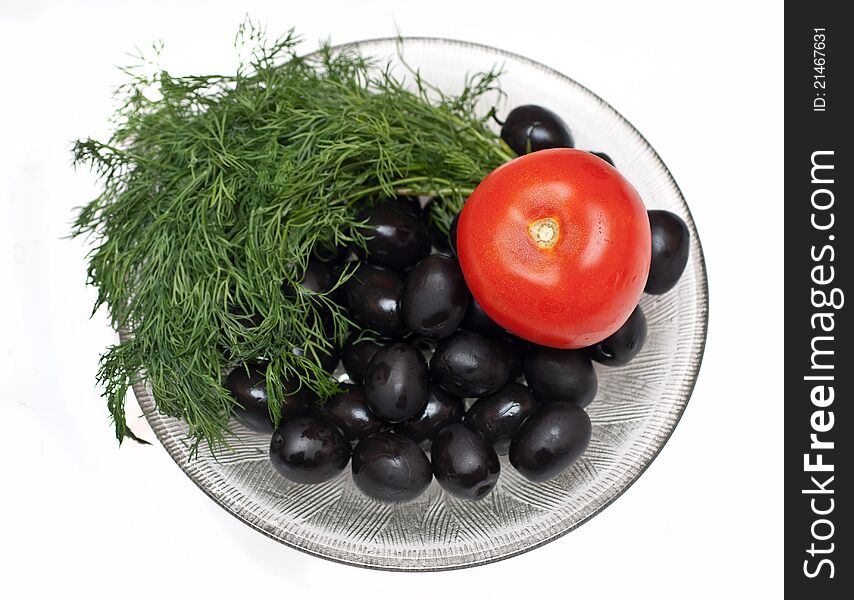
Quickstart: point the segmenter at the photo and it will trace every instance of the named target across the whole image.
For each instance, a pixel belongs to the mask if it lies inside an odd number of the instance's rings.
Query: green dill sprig
[[[106,350],[98,374],[119,441],[132,434],[125,423],[125,398],[129,384],[139,381],[150,385],[159,411],[187,422],[194,453],[204,441],[215,451],[225,444],[234,400],[222,386],[223,371],[235,364],[262,359],[269,361],[267,382],[273,419],[287,398],[282,380],[298,381],[325,399],[337,390],[337,383],[318,366],[318,357],[343,340],[354,325],[330,294],[316,294],[297,286],[314,249],[364,244],[364,229],[356,214],[362,209],[396,195],[432,195],[431,217],[444,232],[469,193],[490,170],[510,158],[474,105],[497,90],[496,71],[470,76],[461,95],[448,96],[426,83],[417,71],[408,71],[409,82],[352,49],[333,49],[327,44],[310,57],[297,55],[298,38],[291,32],[269,43],[258,27],[242,27],[238,38],[246,56],[234,75],[175,76],[160,68],[151,76],[128,68],[129,81],[119,88],[115,130],[109,141],[81,140],[74,145],[74,165],[89,165],[102,180],[102,193],[80,210],[71,234],[91,238],[87,281],[99,289],[95,309],[106,304],[114,327],[131,335],[131,340]],[[283,294],[283,284],[302,293]],[[352,273],[345,268],[339,285]]]

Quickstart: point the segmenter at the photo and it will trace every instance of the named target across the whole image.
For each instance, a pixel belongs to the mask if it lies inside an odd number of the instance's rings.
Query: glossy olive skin
[[[462,321],[468,307],[471,296],[458,263],[455,259],[446,256],[435,254],[422,259],[409,274],[406,280],[401,298],[401,310],[403,321],[407,328],[418,335],[435,340],[442,339],[454,333]]]
[[[439,342],[430,362],[430,372],[433,379],[439,386],[452,394],[462,397],[476,397],[489,394],[499,390],[510,378],[510,367],[505,351],[494,341],[484,336],[471,332],[460,330],[451,336]]]
[[[595,397],[598,387],[598,380],[590,359],[584,350],[547,348],[542,346],[532,345],[527,351],[524,358],[524,374],[528,385],[537,400],[542,403],[561,402],[571,402],[583,408],[590,404]]]
[[[507,454],[511,442],[526,420],[535,412],[539,405],[528,388],[522,384],[510,382],[497,392],[479,399],[470,407],[465,416],[465,424],[477,431],[494,447],[498,454]]]
[[[224,386],[236,398],[237,404],[233,410],[233,416],[241,423],[254,431],[265,433],[273,433],[273,424],[269,414],[267,389],[266,384],[266,365],[255,365],[250,366],[248,371],[242,366],[238,366],[227,375]]]
[[[339,275],[335,265],[329,262],[323,262],[315,260],[309,262],[303,275],[300,285],[311,292],[320,293],[328,292],[338,281]],[[294,296],[294,287],[285,281],[282,287],[283,291],[286,296]]]
[[[340,360],[340,351],[336,346],[334,346],[326,351],[320,351],[323,355],[320,362],[322,368],[329,373],[332,373],[337,367]]]
[[[507,359],[510,373],[510,380],[515,380],[523,375],[524,355],[524,351],[528,344],[519,338],[508,333],[508,334],[494,338],[504,352]]]
[[[364,391],[361,385],[344,384],[345,391],[334,395],[327,400],[323,406],[315,409],[315,415],[326,420],[340,429],[348,441],[359,440],[379,431],[384,427],[385,423],[380,419],[369,409]]]
[[[403,287],[403,281],[393,271],[362,263],[345,284],[345,294],[351,318],[363,328],[372,330],[385,337],[399,338],[406,334],[406,329],[401,318],[399,302]]]
[[[459,218],[459,212],[454,218],[451,223],[448,233],[443,233],[436,224],[432,220],[429,225],[433,245],[437,253],[446,255],[456,257],[456,235]]]
[[[615,164],[612,158],[607,154],[603,152],[594,151],[590,151],[590,153],[600,158],[610,164],[611,166],[615,166]]]
[[[614,366],[624,365],[632,360],[641,350],[647,337],[647,323],[642,309],[638,305],[624,325],[609,337],[602,341],[586,349],[588,354],[593,360],[605,365]]]
[[[282,400],[282,404],[280,414],[280,423],[287,421],[306,414],[316,405],[318,398],[310,389],[305,386],[301,386],[297,383],[285,381],[284,385],[286,392],[286,397]]]
[[[574,148],[574,139],[566,123],[555,113],[543,107],[535,105],[523,105],[513,109],[508,115],[501,129],[501,137],[516,154],[521,156],[528,153],[550,148]]]
[[[418,198],[413,196],[399,196],[388,202],[389,205],[395,209],[403,211],[420,220],[424,220],[425,214],[425,209],[421,207],[421,204]]]
[[[462,420],[465,410],[461,399],[446,392],[433,383],[429,384],[429,398],[424,408],[419,414],[403,423],[399,431],[417,443],[421,443],[433,439],[445,426]]]
[[[472,297],[465,316],[461,324],[461,328],[486,336],[497,336],[505,334],[505,330],[491,319],[485,312],[477,301]]]
[[[334,246],[330,244],[321,245],[317,244],[313,251],[313,258],[317,261],[335,266],[340,266],[344,264],[349,254],[349,248],[346,246]]]
[[[303,416],[281,424],[273,434],[270,446],[271,461],[278,472],[288,479],[297,483],[314,484],[329,480],[345,468],[351,455],[351,446],[339,429],[325,420],[310,416]]]
[[[394,343],[383,347],[374,356],[367,369],[364,386],[368,404],[373,412],[379,417],[393,423],[401,422],[411,418],[418,414],[424,409],[429,397],[427,365],[422,354],[408,343]]]
[[[431,222],[428,226],[430,232],[432,245],[435,252],[449,256],[453,255],[450,244],[449,238],[447,234],[443,233],[435,223],[436,222]]]
[[[233,416],[244,425],[254,431],[271,434],[273,430],[273,424],[269,414],[268,401],[268,394],[266,384],[266,364],[250,364],[248,369],[242,366],[238,366],[229,373],[224,382],[224,387],[230,391],[237,401],[237,405],[234,409]],[[281,418],[286,421],[305,414],[309,412],[316,398],[307,388],[303,387],[296,391],[297,386],[285,383],[286,389],[295,393],[287,397],[282,405]]]
[[[533,415],[529,417],[511,443],[509,451],[510,462],[524,477],[535,482],[542,482],[557,476],[578,459],[586,449],[591,438],[592,428],[590,420],[585,411],[575,404],[561,402],[541,406]]]
[[[368,340],[362,340],[356,341],[358,337],[352,336],[347,341],[341,351],[341,359],[349,378],[355,383],[360,385],[363,384],[366,370],[371,360],[376,353],[384,344]]]
[[[441,487],[454,496],[467,500],[478,500],[483,498],[494,488],[500,473],[500,464],[496,452],[480,433],[460,423],[447,425],[436,437],[431,447],[431,455],[434,475]]]
[[[426,490],[432,479],[432,469],[428,458],[415,442],[400,434],[391,432],[381,432],[372,435],[359,442],[353,451],[352,474],[355,485],[361,492],[374,499],[385,502],[400,503],[413,500]]]
[[[436,341],[421,337],[414,336],[407,340],[426,357],[432,355],[437,343]]]
[[[454,218],[451,223],[449,230],[448,239],[449,246],[452,251],[454,256],[457,256],[457,232],[460,214],[459,216],[459,212]]]
[[[366,243],[366,258],[369,263],[402,272],[411,267],[430,253],[431,245],[429,230],[420,217],[413,215],[410,208],[404,208],[400,200],[392,200],[362,212],[358,215],[358,219],[367,221],[364,234],[368,239]]]
[[[650,210],[648,213],[652,237],[652,249],[650,271],[644,291],[651,294],[663,294],[675,286],[682,274],[687,264],[690,247],[690,233],[686,224],[680,217],[670,212],[662,210]]]

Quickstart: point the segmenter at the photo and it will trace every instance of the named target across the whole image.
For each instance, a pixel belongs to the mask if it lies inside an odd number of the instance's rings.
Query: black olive
[[[457,256],[457,233],[460,214],[458,212],[455,216],[451,223],[448,236],[448,242],[454,256]]]
[[[499,477],[500,465],[496,452],[480,433],[460,423],[447,425],[436,437],[431,447],[431,455],[434,475],[441,487],[454,496],[467,500],[477,500],[486,496],[494,487]]]
[[[369,340],[362,340],[356,341],[357,337],[354,333],[346,342],[341,352],[341,358],[345,369],[349,377],[354,383],[363,384],[365,373],[370,362],[374,355],[384,344]]]
[[[309,416],[304,416],[291,420],[280,425],[273,434],[270,446],[271,461],[278,472],[291,481],[309,484],[320,483],[333,477],[345,468],[350,457],[351,447],[342,433],[337,427],[322,419]]]
[[[514,380],[522,376],[523,372],[524,354],[526,343],[519,338],[510,334],[506,334],[495,339],[504,352],[508,362],[510,375],[510,380]]]
[[[403,320],[407,328],[419,335],[432,339],[442,339],[454,333],[465,315],[470,299],[470,294],[456,259],[437,254],[429,256],[420,261],[407,277],[401,299],[401,311]]]
[[[498,336],[504,334],[505,330],[491,319],[485,312],[473,296],[461,325],[462,328],[486,336]]]
[[[443,233],[439,228],[435,221],[431,220],[428,227],[430,231],[432,243],[437,253],[456,257],[456,234],[459,218],[459,214],[457,214],[452,221],[448,233]]]
[[[350,317],[362,328],[372,330],[385,337],[398,338],[406,334],[406,329],[401,318],[399,302],[403,287],[403,282],[394,272],[387,269],[362,263],[346,283],[345,288]]]
[[[239,366],[231,371],[224,382],[224,387],[229,390],[237,402],[233,412],[234,417],[245,426],[255,431],[269,433],[273,431],[273,425],[269,412],[266,382],[266,364],[252,364],[247,367]],[[286,421],[307,413],[314,403],[315,397],[307,388],[285,382],[286,393],[290,394],[282,401],[281,420]]]
[[[536,398],[542,403],[557,402],[570,402],[585,408],[592,401],[596,394],[598,386],[597,377],[590,359],[583,350],[569,349],[558,349],[532,345],[526,353],[524,359],[524,374],[528,385]]]
[[[365,237],[371,238],[366,241],[366,254],[368,262],[375,265],[389,268],[401,272],[412,266],[430,253],[431,245],[429,232],[425,223],[418,217],[414,216],[408,211],[394,205],[396,199],[361,212],[357,218],[366,221]],[[356,254],[362,253],[360,248]]]
[[[313,292],[328,292],[338,281],[338,274],[333,264],[317,261],[310,261],[302,277],[302,286],[307,289]]]
[[[451,256],[453,255],[449,241],[448,234],[443,233],[439,228],[434,221],[431,221],[428,227],[430,232],[431,240],[435,253]]]
[[[590,154],[592,154],[600,158],[608,163],[612,166],[616,166],[612,158],[607,154],[603,152],[594,151],[590,151]]]
[[[602,364],[615,366],[627,364],[640,352],[647,337],[647,323],[641,307],[637,306],[628,319],[616,332],[601,342],[587,348],[588,353],[592,359]]]
[[[316,408],[316,414],[338,427],[349,441],[359,440],[381,430],[384,425],[383,421],[374,415],[368,407],[365,394],[362,386],[352,385],[344,385],[345,391],[334,395],[327,400],[322,407]]]
[[[686,224],[680,217],[670,212],[662,210],[650,210],[648,213],[651,230],[652,250],[649,276],[644,291],[651,294],[663,294],[675,286],[682,274],[687,264],[690,245],[690,233]]]
[[[247,368],[240,365],[230,372],[225,381],[224,387],[230,391],[237,401],[233,411],[234,417],[245,426],[255,431],[269,433],[273,432],[273,424],[269,413],[266,383],[266,365],[251,365]]]
[[[496,451],[500,454],[507,454],[511,441],[518,432],[523,424],[537,410],[538,404],[533,395],[527,387],[519,383],[511,382],[495,393],[477,400],[466,413],[464,423],[482,434],[488,443],[492,444]]]
[[[340,351],[336,345],[331,348],[326,350],[320,350],[321,355],[320,365],[326,372],[331,373],[336,369],[340,360]]]
[[[515,108],[509,113],[501,129],[501,137],[518,156],[550,148],[574,148],[574,140],[566,123],[555,113],[543,107],[535,105],[524,105]]]
[[[431,356],[438,342],[434,340],[422,337],[413,336],[408,341],[425,356]]]
[[[387,203],[392,207],[407,213],[419,220],[423,220],[425,215],[425,211],[421,206],[420,200],[414,196],[399,196]]]
[[[422,354],[411,345],[404,343],[393,343],[382,348],[375,354],[368,367],[365,378],[365,392],[369,406],[376,415],[390,422],[401,422],[413,417],[422,411],[429,397],[427,365]]]
[[[331,244],[317,244],[313,251],[313,255],[316,260],[323,263],[327,263],[334,266],[339,266],[343,265],[347,258],[349,253],[349,248],[346,246],[335,246]]]
[[[447,391],[461,397],[477,397],[495,392],[507,382],[510,376],[509,367],[506,352],[495,341],[475,333],[462,330],[439,342],[430,362],[430,371],[435,381]]]
[[[542,406],[529,417],[511,443],[509,451],[510,462],[524,477],[535,482],[545,481],[560,474],[581,456],[589,444],[592,430],[590,419],[584,410],[575,404],[559,402]]]
[[[420,443],[433,438],[448,424],[461,421],[465,412],[462,400],[444,391],[432,382],[429,386],[429,396],[426,406],[419,414],[403,423],[400,430],[405,435],[414,441]]]
[[[370,436],[359,442],[353,451],[352,470],[353,480],[357,488],[372,499],[388,502],[405,502],[413,500],[426,490],[432,479],[432,473],[430,461],[416,443],[403,435],[391,432],[381,432]]]
[[[280,423],[286,421],[290,420],[308,413],[317,401],[317,396],[306,386],[290,381],[284,381],[285,396],[282,400],[280,415]]]
[[[312,261],[308,263],[300,282],[301,286],[312,292],[319,293],[329,292],[338,280],[338,274],[334,265],[328,262]],[[286,296],[294,296],[294,288],[288,282],[284,282],[282,288]]]

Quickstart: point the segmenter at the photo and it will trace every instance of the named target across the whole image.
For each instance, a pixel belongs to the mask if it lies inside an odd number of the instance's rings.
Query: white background
[[[459,594],[478,597],[549,594],[575,598],[774,598],[782,596],[782,161],[782,3],[720,1],[713,3],[608,1],[562,2],[330,2],[46,2],[1,0],[0,9],[0,491],[0,598],[173,598],[366,597],[429,598]],[[245,13],[265,21],[272,32],[297,26],[311,45],[328,35],[335,42],[403,33],[467,39],[517,52],[559,69],[607,99],[645,135],[670,167],[693,210],[708,260],[711,310],[707,352],[694,396],[670,442],[642,478],[610,508],[568,536],[510,561],[457,572],[414,574],[367,571],[312,558],[270,540],[231,517],[195,487],[159,446],[117,445],[93,380],[100,351],[115,340],[103,314],[87,319],[96,292],[84,286],[84,246],[64,239],[74,209],[96,193],[93,176],[70,168],[70,144],[76,137],[107,137],[111,87],[123,80],[114,66],[129,62],[124,53],[159,38],[166,40],[165,64],[174,72],[219,72],[234,66],[232,38]]]

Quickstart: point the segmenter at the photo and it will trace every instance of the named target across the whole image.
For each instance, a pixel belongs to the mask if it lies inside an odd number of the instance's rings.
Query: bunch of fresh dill
[[[267,383],[273,417],[287,399],[283,379],[300,382],[325,398],[336,390],[336,383],[317,364],[317,355],[342,342],[353,325],[331,297],[297,287],[311,254],[318,249],[363,244],[365,233],[356,214],[365,207],[397,194],[433,195],[431,217],[443,231],[472,188],[492,169],[510,157],[474,106],[486,94],[496,92],[496,72],[470,76],[461,95],[441,94],[411,69],[406,75],[413,86],[355,50],[324,47],[311,56],[299,57],[294,32],[269,43],[261,31],[251,27],[240,32],[253,50],[234,75],[174,76],[163,69],[148,77],[128,71],[132,79],[117,91],[122,104],[116,116],[116,129],[108,142],[81,139],[74,146],[74,165],[89,164],[100,177],[104,190],[78,213],[72,235],[92,238],[87,281],[98,288],[97,307],[106,304],[114,327],[129,334],[129,340],[106,350],[98,373],[119,440],[132,435],[125,422],[125,399],[129,385],[140,380],[151,387],[159,412],[186,420],[194,453],[204,440],[214,451],[223,445],[234,400],[221,385],[224,369],[243,361],[268,360]],[[333,340],[324,328],[322,314],[332,319]],[[305,293],[282,294],[283,282]]]

